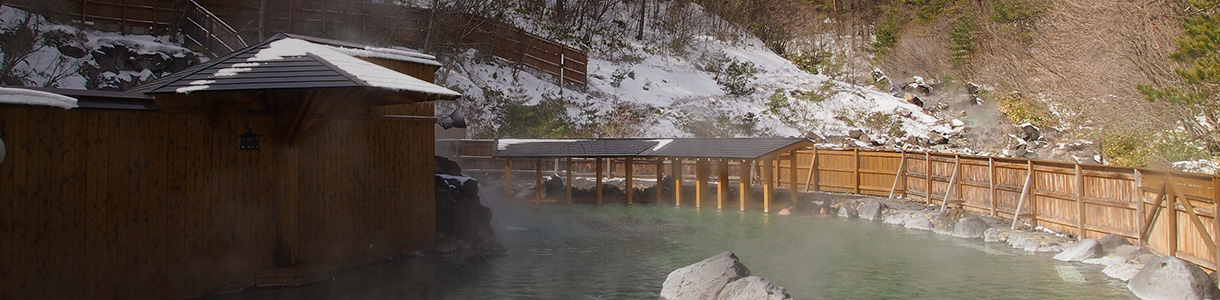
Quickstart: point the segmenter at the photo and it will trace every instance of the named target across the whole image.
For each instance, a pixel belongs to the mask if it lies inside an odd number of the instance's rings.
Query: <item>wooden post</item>
[[[763,175],[762,173],[764,192],[763,190],[764,198],[763,209],[764,213],[769,213],[770,205],[773,197],[774,175],[772,172],[773,158],[764,158],[763,161]]]
[[[1136,219],[1138,232],[1141,233],[1137,235],[1137,245],[1141,247],[1146,247],[1146,240],[1143,235],[1144,230],[1146,225],[1144,221],[1146,217],[1144,209],[1145,203],[1142,191],[1142,175],[1139,169],[1134,169],[1133,173],[1134,177],[1133,188],[1133,200],[1136,207],[1136,213],[1138,216]]]
[[[853,149],[854,157],[854,180],[855,194],[860,194],[860,180],[861,182],[860,173],[860,158],[859,149]]]
[[[989,192],[990,214],[993,218],[997,216],[996,191],[996,174],[994,166],[994,158],[990,157],[988,159],[989,181]]]
[[[596,158],[595,163],[595,172],[596,182],[595,186],[596,194],[596,200],[599,205],[603,204],[603,178],[602,180],[603,169],[602,158]]]
[[[565,183],[567,204],[572,204],[572,182],[573,178],[572,173],[572,158],[568,157],[565,161],[565,166],[566,178]]]
[[[1083,195],[1084,191],[1082,170],[1080,164],[1074,164],[1076,188],[1075,199],[1077,203],[1078,217],[1077,223],[1078,235],[1078,240],[1083,240],[1087,234],[1085,227],[1086,220],[1085,217],[1085,205],[1083,201]]]
[[[536,179],[536,195],[534,200],[534,204],[536,205],[540,204],[543,194],[542,168],[542,160],[540,159],[535,160],[536,166],[535,175]]]
[[[683,163],[682,158],[675,158],[672,162],[672,172],[674,180],[674,186],[675,206],[680,206],[681,202],[682,195],[683,167]]]
[[[750,167],[751,163],[747,160],[742,160],[739,166],[740,175],[739,178],[739,207],[741,211],[745,211],[746,202],[749,200],[750,181],[750,173],[751,169]]]
[[[1179,240],[1179,236],[1177,220],[1177,212],[1176,205],[1178,197],[1182,196],[1177,193],[1176,182],[1172,173],[1167,174],[1168,187],[1170,192],[1167,200],[1166,209],[1168,209],[1167,220],[1167,225],[1169,228],[1169,243],[1168,256],[1177,256]]]
[[[716,210],[721,210],[725,209],[725,199],[728,195],[728,160],[722,159],[718,162],[716,162],[716,172],[720,176],[716,180]]]
[[[1029,167],[1029,172],[1031,180],[1029,186],[1029,200],[1031,215],[1031,227],[1037,228],[1038,224],[1038,220],[1039,214],[1037,204],[1037,174],[1032,160],[1027,160]]]
[[[932,162],[930,152],[925,152],[925,160],[926,164],[925,179],[926,186],[925,197],[925,204],[932,204],[932,186],[933,188],[932,179],[933,175]]]
[[[1220,243],[1220,181],[1216,176],[1212,176],[1212,180],[1213,196],[1212,194],[1213,214],[1213,233],[1212,238],[1215,243]],[[1220,245],[1218,245],[1214,257],[1216,264],[1212,266],[1214,270],[1220,270]]]
[[[655,162],[656,166],[656,183],[654,187],[656,193],[655,198],[655,204],[661,204],[663,200],[663,190],[662,188],[664,160],[663,158],[657,158]]]
[[[797,205],[799,198],[799,192],[797,183],[798,179],[798,170],[797,168],[798,156],[797,150],[791,150],[790,153],[791,157],[789,175],[791,184],[789,188],[791,194],[790,198],[793,206]]]
[[[633,179],[633,175],[634,157],[626,157],[624,162],[625,170],[625,190],[628,204],[633,204],[634,194]]]
[[[705,197],[707,188],[710,168],[708,160],[703,158],[701,158],[696,160],[696,196],[695,207],[700,208]]]
[[[901,178],[904,178],[903,174],[905,169],[905,151],[901,151],[900,164],[895,174],[894,181],[890,193],[888,197],[889,199],[893,199],[899,183]]]
[[[511,159],[506,159],[506,163],[505,165],[506,169],[505,174],[505,190],[506,196],[510,198],[514,197],[512,190],[513,183],[512,182],[512,170],[513,168]]]
[[[1195,208],[1191,201],[1184,196],[1182,196],[1183,198],[1181,202],[1188,215],[1189,219],[1201,236],[1200,237],[1209,252],[1214,253],[1217,249],[1215,242],[1211,237],[1207,235],[1207,229],[1203,224],[1200,217],[1196,212]],[[1176,184],[1172,186],[1176,195],[1184,195],[1178,188]]]
[[[942,201],[941,211],[945,211],[949,202],[950,198],[952,194],[955,190],[954,184],[958,182],[958,176],[960,168],[960,156],[955,154],[955,163],[953,172],[947,185],[945,195]]]

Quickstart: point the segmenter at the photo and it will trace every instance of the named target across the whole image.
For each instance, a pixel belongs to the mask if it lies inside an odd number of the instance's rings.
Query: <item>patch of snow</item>
[[[471,180],[475,179],[471,177],[464,174],[461,176],[457,176],[445,174],[437,174],[435,175],[445,179],[457,180],[459,183],[464,185],[467,181]]]
[[[507,147],[516,144],[531,142],[569,142],[584,141],[579,139],[498,139],[497,142],[497,149],[503,151],[501,150],[506,150]]]
[[[1209,159],[1199,159],[1197,160],[1173,162],[1173,169],[1186,172],[1210,174],[1217,174],[1217,171],[1220,170],[1220,162]]]
[[[672,140],[674,139],[661,139],[659,140],[651,140],[649,141],[654,141],[659,143],[651,150],[654,151],[658,151],[660,150],[668,144],[674,141]]]
[[[10,88],[0,87],[0,103],[39,106],[46,106],[70,109],[78,107],[77,99],[53,93],[19,88]]]

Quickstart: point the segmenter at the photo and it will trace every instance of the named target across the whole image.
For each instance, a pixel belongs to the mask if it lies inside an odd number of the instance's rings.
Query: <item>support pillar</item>
[[[762,174],[763,188],[763,213],[769,213],[773,195],[774,180],[773,165],[773,158],[763,158]]]
[[[710,167],[708,160],[704,159],[698,159],[696,162],[696,200],[695,204],[696,208],[700,208],[705,196],[708,182]]]
[[[792,183],[788,186],[791,194],[790,198],[792,202],[794,209],[798,202],[799,198],[799,192],[797,183],[798,179],[798,171],[797,166],[798,158],[798,154],[797,150],[791,150],[790,153],[791,157],[789,167],[790,165],[789,173],[790,183]]]
[[[739,166],[739,170],[740,174],[739,179],[739,209],[744,212],[749,199],[750,183],[750,169],[751,163],[747,160],[742,160]]]
[[[602,177],[603,173],[603,169],[602,158],[597,158],[595,161],[595,171],[596,183],[595,187],[596,191],[596,200],[599,205],[603,204],[603,179]]]
[[[512,198],[514,195],[512,191],[512,185],[513,187],[512,178],[512,171],[513,167],[511,159],[507,159],[505,166],[505,176],[504,174],[505,182],[505,193],[508,198]]]
[[[675,158],[672,162],[672,167],[673,169],[672,173],[674,178],[674,188],[675,206],[680,206],[682,197],[683,166],[683,162],[681,158]]]
[[[540,159],[535,160],[536,166],[535,170],[536,184],[535,188],[536,192],[534,203],[536,205],[540,204],[543,197],[543,191],[542,168],[542,160]]]
[[[633,174],[634,158],[630,157],[627,157],[624,164],[625,168],[625,191],[628,204],[633,204],[634,195],[633,180]]]
[[[729,192],[729,175],[728,171],[729,165],[727,159],[719,159],[717,167],[718,176],[717,193],[717,209],[723,209],[723,203]]]
[[[664,159],[660,158],[657,158],[655,164],[656,162],[656,183],[654,187],[656,194],[654,203],[658,204],[662,203],[663,199],[662,185],[663,175]]]
[[[573,178],[572,173],[572,158],[566,158],[565,162],[566,178],[565,183],[567,204],[572,204],[572,182]]]

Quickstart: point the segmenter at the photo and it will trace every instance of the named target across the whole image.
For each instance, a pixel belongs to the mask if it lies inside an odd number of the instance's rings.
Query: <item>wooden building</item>
[[[428,248],[434,244],[433,117],[420,103],[457,98],[459,94],[429,83],[438,65],[430,56],[403,50],[365,48],[319,39],[281,34],[261,43],[139,87],[133,94],[58,90],[83,101],[78,109],[66,109],[0,104],[0,136],[8,146],[8,156],[0,165],[0,299],[100,299],[123,298],[175,299],[257,284],[289,284],[314,279],[328,271]]]

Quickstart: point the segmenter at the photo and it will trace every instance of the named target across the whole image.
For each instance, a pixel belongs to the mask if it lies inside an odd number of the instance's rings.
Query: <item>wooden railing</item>
[[[776,157],[773,171],[780,189],[791,189],[794,184],[799,190],[848,193],[902,198],[942,206],[953,205],[975,212],[1085,238],[1099,238],[1109,234],[1119,234],[1160,254],[1175,256],[1213,270],[1219,268],[1220,252],[1215,243],[1220,227],[1220,212],[1216,203],[1220,196],[1220,176],[1158,170],[1023,159],[891,150],[818,148],[797,151],[794,167],[791,156]],[[490,157],[493,140],[467,141],[453,150],[457,155],[485,170],[498,167],[503,170],[506,162]],[[638,178],[652,178],[657,169],[655,160],[638,158],[633,161]],[[543,172],[550,172],[555,167],[547,160],[522,160],[515,163],[514,170],[532,172],[535,163],[543,163]],[[579,174],[588,175],[592,169],[592,160],[579,160],[572,169]],[[684,179],[693,179],[693,162],[684,161]],[[623,173],[625,159],[603,161]],[[727,169],[733,178],[739,177],[739,162],[732,162]],[[455,142],[437,141],[438,147],[445,147]]]
[[[203,6],[192,0],[188,2],[192,5],[185,10],[185,22],[181,29],[184,36],[188,41],[202,48],[210,57],[219,57],[249,46],[237,31]]]
[[[537,36],[509,24],[475,15],[460,13],[449,14],[391,4],[375,0],[274,0],[258,1],[212,0],[183,1],[179,0],[130,0],[52,1],[48,5],[36,0],[17,0],[4,3],[23,9],[38,7],[42,14],[56,12],[66,21],[74,21],[95,29],[138,34],[170,34],[181,30],[187,38],[207,49],[209,55],[219,56],[240,48],[237,40],[260,40],[278,32],[294,33],[354,42],[377,43],[425,48],[443,44],[477,49],[553,76],[557,82],[576,85],[582,89],[587,81],[587,52]]]

